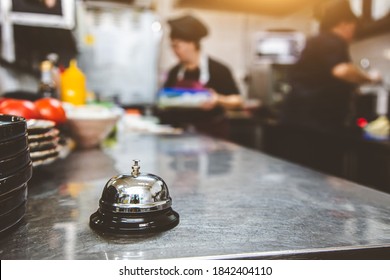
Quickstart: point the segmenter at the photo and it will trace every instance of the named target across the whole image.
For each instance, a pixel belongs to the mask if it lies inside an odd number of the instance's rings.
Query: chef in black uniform
[[[366,83],[374,83],[379,81],[379,77],[371,76],[359,70],[351,61],[349,50],[349,43],[353,40],[357,24],[357,20],[350,8],[348,2],[340,0],[330,4],[324,12],[321,21],[319,34],[308,40],[300,58],[294,66],[291,72],[291,78],[292,90],[286,100],[282,117],[282,121],[286,124],[310,128],[319,131],[337,131],[342,128],[347,118],[350,98],[359,84]]]
[[[208,35],[208,30],[204,24],[196,18],[190,15],[188,15],[173,19],[168,21],[171,29],[170,37],[172,48],[179,61],[169,72],[166,80],[164,84],[164,88],[177,88],[208,89],[211,93],[212,97],[198,108],[193,109],[185,108],[168,109],[160,112],[159,117],[163,123],[168,123],[172,125],[185,128],[189,126],[194,127],[197,131],[218,137],[225,138],[228,136],[228,125],[225,116],[225,108],[232,108],[239,107],[242,101],[238,89],[231,72],[228,67],[208,56],[202,52],[200,43],[201,39]]]

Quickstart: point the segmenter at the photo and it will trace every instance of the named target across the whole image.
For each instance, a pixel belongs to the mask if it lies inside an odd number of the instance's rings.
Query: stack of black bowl
[[[0,115],[0,234],[14,226],[24,217],[26,209],[27,195],[28,190],[27,183],[32,176],[32,162],[30,158],[30,153],[28,143],[26,121],[20,117],[5,115]]]

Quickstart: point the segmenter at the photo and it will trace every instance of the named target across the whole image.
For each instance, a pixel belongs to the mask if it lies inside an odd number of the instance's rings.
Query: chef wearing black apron
[[[159,112],[159,116],[162,123],[167,123],[182,128],[193,127],[198,131],[217,137],[226,138],[228,135],[228,125],[225,115],[225,107],[237,107],[241,105],[241,100],[238,89],[231,72],[228,67],[204,54],[201,50],[200,45],[200,40],[208,34],[206,26],[196,18],[190,15],[185,16],[168,21],[171,28],[171,44],[174,52],[179,59],[179,63],[170,70],[167,78],[164,84],[164,88],[175,88],[206,89],[210,90],[213,97],[199,108],[193,109],[183,108],[167,109]]]
[[[347,1],[340,0],[329,5],[322,16],[319,34],[309,39],[299,59],[291,71],[291,80],[292,90],[286,100],[283,113],[282,120],[285,124],[304,127],[319,131],[337,131],[343,128],[349,109],[350,96],[358,85],[364,83],[377,82],[377,80],[360,71],[351,61],[349,53],[349,44],[353,39],[357,23],[357,19],[351,10]]]

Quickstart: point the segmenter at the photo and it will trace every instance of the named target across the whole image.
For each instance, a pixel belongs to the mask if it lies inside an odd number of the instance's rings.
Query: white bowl
[[[75,141],[78,148],[94,148],[99,146],[107,137],[114,128],[122,113],[122,110],[118,108],[109,109],[104,107],[93,105],[87,105],[85,106],[80,106],[68,108],[66,109],[67,117],[67,123],[71,136]]]

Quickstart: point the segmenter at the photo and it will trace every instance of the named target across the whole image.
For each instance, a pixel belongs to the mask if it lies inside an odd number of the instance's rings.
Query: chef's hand
[[[44,0],[44,3],[47,8],[53,8],[56,4],[57,0]]]
[[[377,84],[382,82],[383,81],[381,73],[377,70],[376,69],[372,69],[368,71],[367,74],[371,81],[371,83]]]
[[[204,110],[211,110],[216,107],[218,103],[219,97],[218,93],[213,90],[214,89],[209,89],[211,96],[207,101],[202,104],[201,108]]]
[[[208,101],[203,104],[202,108],[205,110],[210,110],[219,105],[228,109],[234,109],[242,107],[243,103],[243,101],[240,95],[238,94],[224,95],[218,94],[215,90],[211,89],[209,89],[210,93],[211,93],[211,97]]]

